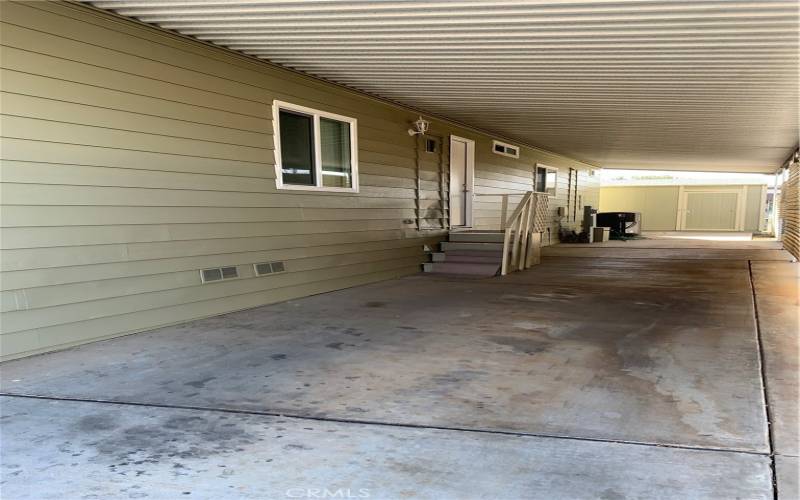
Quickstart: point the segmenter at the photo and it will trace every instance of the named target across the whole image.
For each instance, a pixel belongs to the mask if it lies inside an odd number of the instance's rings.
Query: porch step
[[[500,266],[498,263],[481,263],[459,262],[433,262],[423,264],[424,268],[424,272],[429,273],[441,274],[458,275],[480,276],[489,277],[495,276],[499,270]]]
[[[449,235],[449,241],[441,243],[441,252],[432,252],[431,257],[432,262],[424,264],[424,271],[429,273],[468,276],[473,278],[484,277],[492,277],[498,274],[502,263],[503,245],[503,233],[498,231],[479,231],[464,230],[460,231],[451,231]]]
[[[431,253],[431,262],[424,264],[424,271],[428,273],[459,275],[474,277],[491,277],[498,274],[502,264],[504,231],[456,229],[449,232],[448,241],[440,243],[441,251]]]
[[[499,231],[460,231],[458,232],[451,232],[449,236],[449,242],[467,242],[490,243],[503,243],[504,233]]]
[[[502,239],[500,243],[488,242],[487,243],[481,242],[458,242],[450,241],[441,243],[441,249],[443,252],[460,251],[493,251],[502,254],[503,246]]]
[[[431,254],[432,260],[434,262],[450,262],[473,263],[489,263],[496,264],[502,260],[502,252],[486,251],[453,251],[449,252],[435,252]]]

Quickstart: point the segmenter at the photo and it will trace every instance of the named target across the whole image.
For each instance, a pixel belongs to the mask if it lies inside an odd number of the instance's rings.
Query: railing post
[[[533,236],[537,235],[534,231],[535,227],[539,201],[538,195],[532,195],[531,204],[529,212],[528,246],[526,263],[525,268],[529,268],[534,265],[535,255],[538,255],[540,244],[540,238]]]
[[[519,215],[513,222],[512,228],[514,232],[513,240],[511,250],[511,258],[510,262],[514,270],[516,270],[519,262],[520,238],[522,230],[522,221]]]
[[[537,217],[539,201],[539,195],[534,195],[532,200],[530,222],[530,233],[532,237],[536,234],[535,232],[537,221]],[[538,248],[532,248],[532,242],[529,246],[529,251],[531,254]],[[532,263],[527,266],[531,267]]]
[[[532,237],[535,220],[536,204],[538,200],[532,191],[527,191],[510,217],[506,217],[508,205],[508,194],[500,195],[503,202],[501,212],[501,229],[504,231],[501,268],[501,275],[505,275],[512,270],[522,270],[528,268],[534,254],[533,243],[536,239]]]
[[[505,230],[506,228],[507,217],[508,205],[508,200],[509,194],[501,194],[501,211],[500,230]]]
[[[541,243],[541,233],[537,232],[531,232],[530,234],[528,267],[532,267],[532,266],[540,263]]]
[[[509,257],[509,253],[508,249],[510,241],[511,235],[511,227],[506,227],[504,234],[503,251],[501,269],[501,275],[505,276],[508,272]]]
[[[522,235],[519,254],[519,269],[523,270],[527,268],[528,258],[528,235],[530,234],[531,218],[531,203],[533,199],[533,195],[531,195],[522,210],[522,214],[520,217],[520,221],[522,224]]]

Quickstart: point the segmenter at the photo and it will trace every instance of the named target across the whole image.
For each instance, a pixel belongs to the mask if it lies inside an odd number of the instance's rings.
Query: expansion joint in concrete
[[[762,334],[760,326],[757,296],[753,275],[752,264],[752,260],[748,260],[748,266],[749,280],[752,294],[753,310],[758,351],[760,374],[762,386],[765,412],[765,416],[767,424],[770,464],[774,500],[778,500],[779,496],[775,457],[775,443],[774,434],[772,426],[772,414],[771,410],[766,372],[766,365],[764,353]]]
[[[201,411],[295,419],[302,420],[372,426],[393,427],[397,428],[459,432],[550,439],[558,439],[575,441],[617,444],[650,447],[677,449],[706,452],[716,452],[763,456],[771,457],[772,453],[767,453],[743,449],[710,447],[639,441],[563,435],[491,429],[450,426],[443,426],[346,418],[324,417],[266,410],[262,411],[197,406],[110,400],[86,398],[50,396],[32,394],[6,393],[0,392],[0,397],[8,397],[71,402],[104,404],[195,411]]]

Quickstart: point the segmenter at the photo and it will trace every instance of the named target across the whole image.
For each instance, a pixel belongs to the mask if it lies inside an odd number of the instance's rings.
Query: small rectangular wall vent
[[[269,274],[273,271],[271,271],[271,267],[269,263],[261,263],[259,264],[254,264],[255,272],[257,276],[261,276],[264,275]]]
[[[223,279],[229,279],[238,277],[238,271],[237,267],[233,266],[228,266],[230,267],[225,267],[221,268],[222,276]]]
[[[225,266],[227,267],[204,269],[200,271],[202,283],[206,283],[220,281],[239,277],[237,266]]]
[[[514,158],[519,158],[520,155],[518,147],[510,144],[495,140],[493,142],[493,152],[497,154]]]
[[[201,278],[204,283],[216,281],[219,281],[223,279],[221,269],[217,268],[212,269],[205,269],[201,271]]]
[[[284,262],[280,261],[268,263],[258,263],[254,265],[255,272],[257,276],[261,276],[278,273],[285,272],[285,267]]]

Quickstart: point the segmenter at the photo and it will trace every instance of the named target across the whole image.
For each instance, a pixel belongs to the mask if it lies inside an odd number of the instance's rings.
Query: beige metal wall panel
[[[604,187],[600,189],[600,211],[606,212],[611,211],[642,212],[642,229],[646,231],[676,231],[676,224],[679,199],[679,186],[632,186],[630,187]]]
[[[415,230],[416,219],[422,227],[447,227],[447,183],[441,181],[440,163],[424,157],[418,162],[417,140],[405,132],[419,113],[360,93],[75,4],[52,2],[0,2],[0,82],[2,183],[0,309],[2,316],[0,355],[8,359],[202,317],[418,272],[425,257],[423,245],[435,245],[446,232]],[[358,119],[360,190],[358,194],[277,190],[275,183],[272,108],[274,98]],[[476,193],[514,193],[531,189],[535,163],[559,167],[560,184],[570,167],[586,178],[578,190],[587,201],[596,195],[586,164],[535,148],[521,147],[519,160],[492,153],[492,135],[434,118],[430,134],[445,138],[452,134],[476,141]],[[500,219],[500,199],[475,197],[476,227],[496,227]],[[204,285],[200,279],[200,268],[239,265],[239,279]],[[286,273],[255,278],[252,263],[285,260]],[[551,210],[566,197],[561,188]]]
[[[680,198],[680,186],[615,186],[600,188],[600,211],[630,211],[642,213],[643,229],[647,231],[676,231]],[[746,196],[744,207],[744,231],[758,232],[761,215],[763,191],[764,185],[714,185],[702,187],[709,190],[730,189],[739,190],[744,189]],[[731,222],[718,214],[705,214],[712,219],[706,220],[702,214],[694,218],[688,218],[686,229],[707,229],[736,230],[736,218]],[[713,220],[718,224],[724,219],[729,221],[723,223],[723,227],[714,227]],[[699,194],[695,196],[694,201],[705,203]],[[707,208],[711,210],[716,206],[712,200]],[[730,200],[717,200],[717,202],[730,204]],[[695,210],[696,215],[704,210]],[[687,186],[687,188],[697,188],[697,186]]]
[[[758,232],[760,230],[761,222],[766,216],[762,211],[764,198],[766,193],[766,186],[751,185],[746,187],[747,192],[746,197],[744,231]]]

